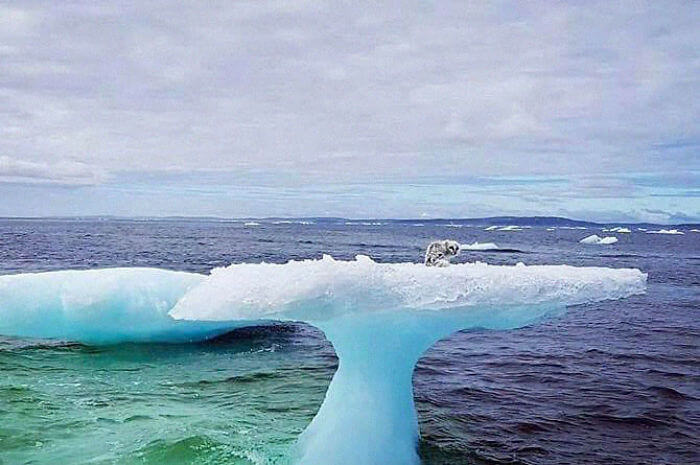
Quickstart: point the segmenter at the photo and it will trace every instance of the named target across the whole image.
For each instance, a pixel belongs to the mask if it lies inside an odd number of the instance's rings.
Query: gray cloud
[[[1,182],[58,179],[62,182],[97,183],[127,174],[221,172],[240,177],[250,172],[278,173],[285,179],[332,183],[416,180],[445,176],[590,176],[585,182],[574,183],[577,195],[612,196],[625,192],[629,181],[609,181],[630,173],[673,173],[698,170],[700,53],[697,19],[700,15],[699,2],[424,2],[230,1],[56,2],[47,0],[0,2],[0,130]]]

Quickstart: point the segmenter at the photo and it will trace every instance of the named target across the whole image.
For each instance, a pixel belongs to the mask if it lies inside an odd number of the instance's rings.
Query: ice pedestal
[[[419,433],[413,398],[412,377],[415,365],[424,352],[437,341],[461,329],[478,327],[496,329],[520,327],[559,311],[553,306],[518,307],[454,309],[450,312],[418,311],[345,315],[331,320],[313,323],[324,331],[339,357],[339,367],[329,386],[325,399],[316,416],[301,436],[294,452],[294,463],[301,465],[407,465],[418,464],[417,445]]]

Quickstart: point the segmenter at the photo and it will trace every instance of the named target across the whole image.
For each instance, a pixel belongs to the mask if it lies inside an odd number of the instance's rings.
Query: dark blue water
[[[284,262],[291,259],[320,258],[324,252],[345,260],[364,253],[381,262],[421,261],[424,248],[431,239],[452,238],[462,243],[495,242],[503,250],[491,252],[464,252],[456,261],[484,261],[495,264],[565,264],[639,268],[649,274],[647,294],[618,301],[578,306],[556,320],[514,331],[464,331],[436,344],[422,359],[414,374],[414,391],[422,434],[421,453],[425,464],[700,464],[700,234],[685,229],[685,235],[655,235],[635,230],[630,234],[616,234],[620,242],[605,246],[578,244],[587,234],[610,235],[592,227],[587,230],[532,228],[514,232],[484,231],[484,227],[448,226],[448,222],[383,222],[368,224],[338,220],[284,223],[258,220],[259,226],[246,227],[242,222],[227,221],[35,220],[0,220],[0,274],[123,266],[144,266],[202,272],[234,262]],[[319,332],[291,324],[276,342],[285,347],[283,364],[304,363],[316,370],[311,382],[321,395],[335,367],[332,349]],[[32,453],[17,451],[11,425],[0,426],[0,463],[32,463]],[[260,338],[260,333],[216,341],[215,351],[238,351],[242,338]],[[0,424],[5,413],[13,409],[15,397],[0,406]],[[292,421],[307,421],[314,413],[306,410]],[[13,461],[3,461],[3,452],[14,448]],[[41,418],[31,420],[41,427]]]

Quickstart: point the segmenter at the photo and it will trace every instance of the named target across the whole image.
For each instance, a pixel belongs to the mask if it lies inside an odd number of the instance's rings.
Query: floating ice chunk
[[[498,231],[522,231],[523,229],[522,227],[514,225],[508,225],[510,226],[506,226],[499,228],[498,227]]]
[[[260,223],[253,221],[248,221],[250,222],[245,222],[244,225],[246,227],[250,227],[259,226],[260,224]]]
[[[625,233],[631,233],[631,231],[629,228],[623,227],[612,227],[614,228],[607,229],[603,229],[604,232],[608,232]]]
[[[498,229],[498,226],[490,226],[486,228],[485,227],[485,231],[492,231]]]
[[[700,232],[700,229],[690,229],[690,232]]]
[[[587,244],[606,245],[612,244],[618,242],[617,238],[613,236],[601,237],[594,234],[582,239],[579,242],[583,244]]]
[[[75,340],[90,343],[108,343],[124,341],[183,341],[206,338],[230,328],[230,324],[203,324],[199,322],[175,322],[168,314],[177,301],[191,288],[205,279],[204,275],[145,268],[113,268],[115,269],[61,271],[0,276],[0,334],[16,336]]]
[[[460,244],[460,248],[464,250],[482,251],[485,250],[497,250],[498,248],[497,244],[491,242],[485,243],[474,242],[471,244]]]
[[[68,338],[82,341],[196,339],[226,326],[181,325],[171,318],[199,321],[258,321],[272,319],[325,320],[343,314],[411,311],[415,310],[444,311],[481,305],[530,305],[545,304],[568,305],[596,300],[621,298],[644,290],[645,275],[636,270],[562,266],[496,266],[479,263],[454,264],[446,268],[431,268],[417,263],[377,263],[362,255],[351,261],[339,261],[325,255],[321,260],[291,261],[285,264],[237,264],[213,270],[209,276],[199,274],[144,268],[126,268],[61,271],[0,276],[0,334],[23,336]]]
[[[647,234],[657,234],[676,235],[681,235],[685,234],[683,232],[676,229],[659,229],[661,230],[651,231],[647,231]]]

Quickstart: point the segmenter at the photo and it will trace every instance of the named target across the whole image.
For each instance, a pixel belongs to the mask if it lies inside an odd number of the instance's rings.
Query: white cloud
[[[54,163],[25,161],[4,156],[0,156],[0,181],[5,182],[42,183],[50,183],[76,185],[83,185],[96,184],[105,180],[105,174],[99,170],[80,162],[60,161]]]

